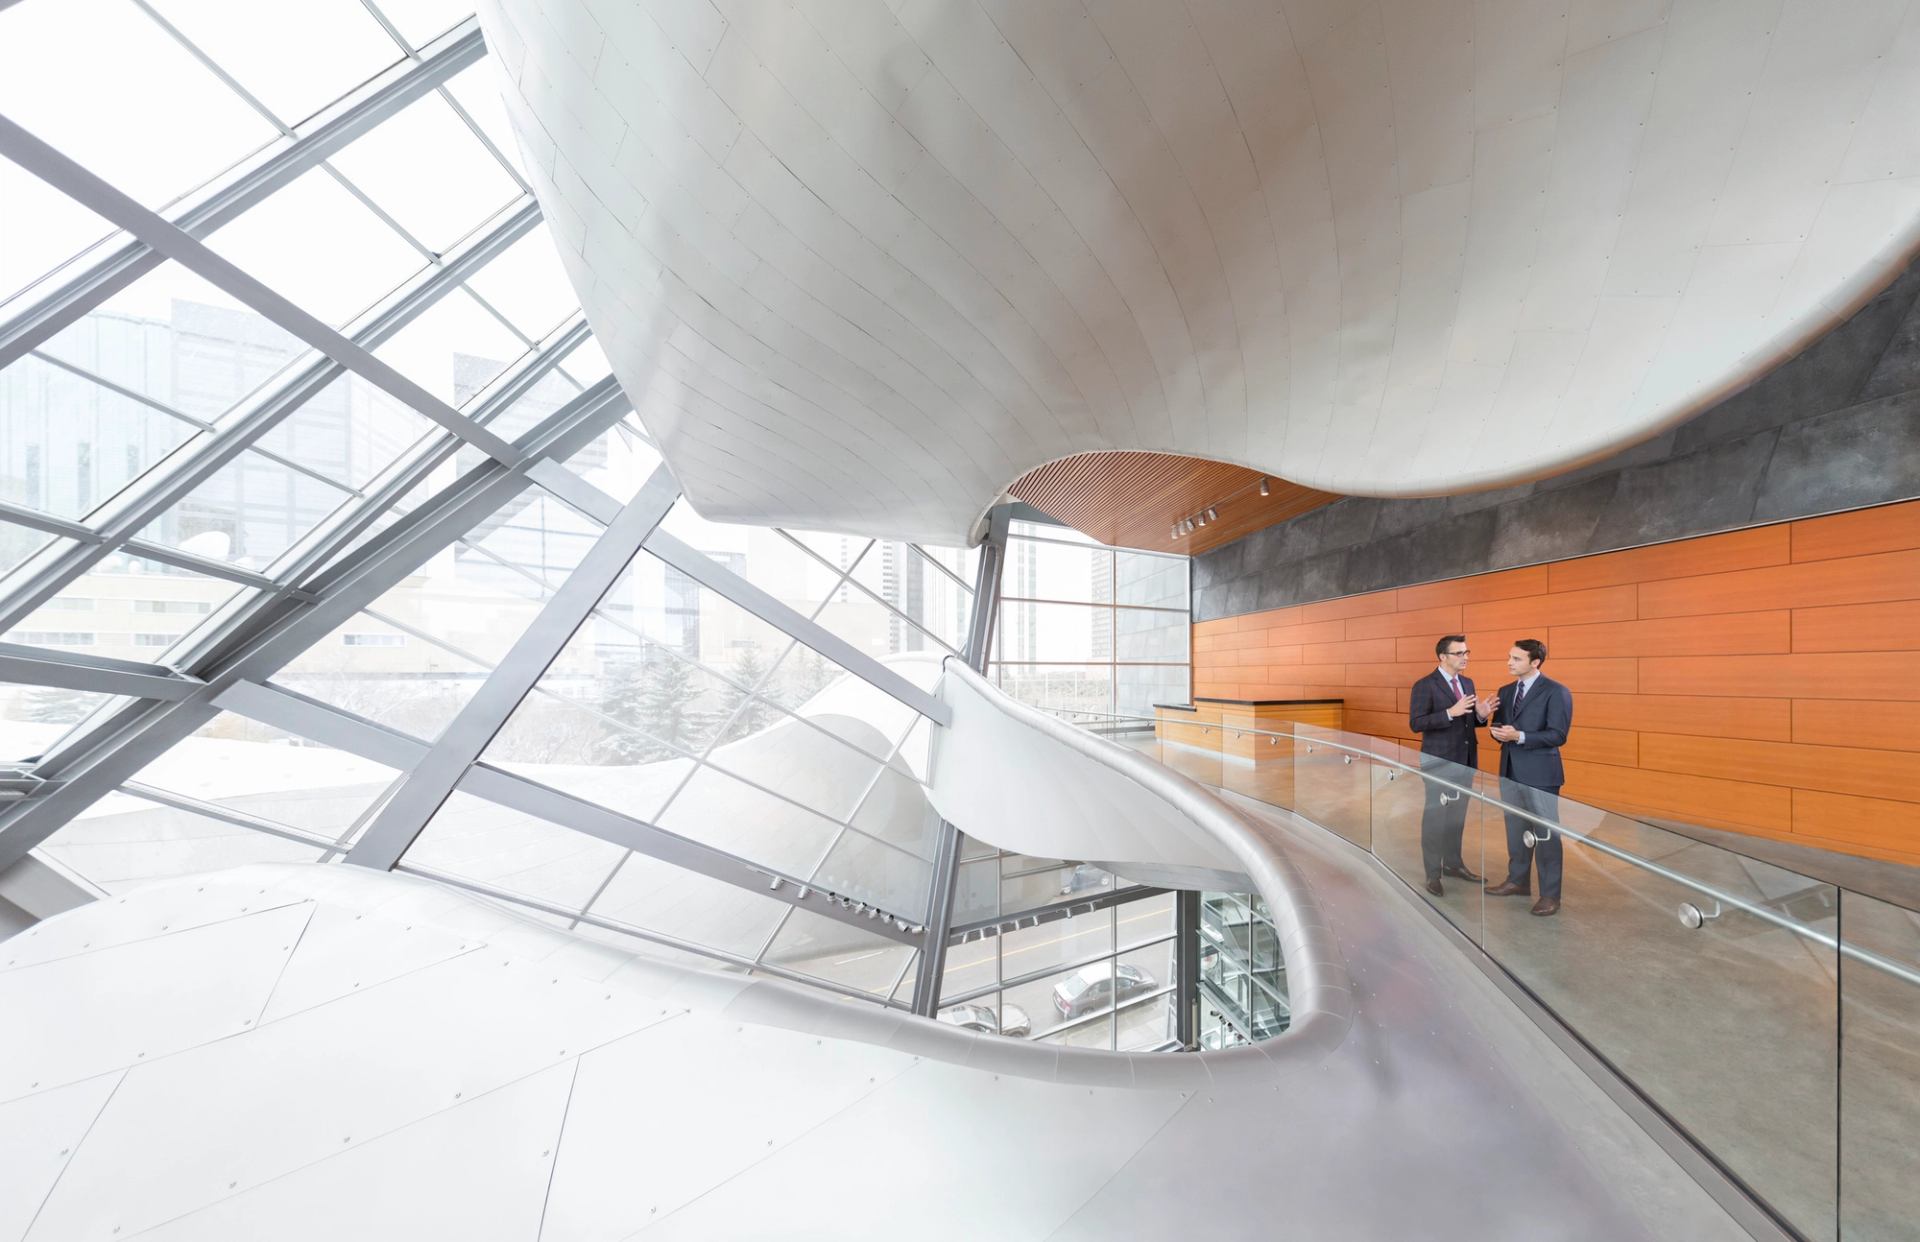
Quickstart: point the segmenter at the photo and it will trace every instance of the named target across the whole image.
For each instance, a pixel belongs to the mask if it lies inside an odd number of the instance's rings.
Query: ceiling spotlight
[[[1215,508],[1211,506],[1207,510],[1205,515],[1208,522],[1212,522],[1217,521],[1217,513]]]
[[[782,886],[782,880],[778,877],[774,877],[770,880],[769,887],[769,891],[778,891]]]
[[[1196,519],[1198,526],[1203,527],[1206,525],[1209,519],[1203,511]]]
[[[1265,497],[1270,496],[1270,488],[1268,478],[1262,477],[1259,482],[1258,492],[1260,496]]]

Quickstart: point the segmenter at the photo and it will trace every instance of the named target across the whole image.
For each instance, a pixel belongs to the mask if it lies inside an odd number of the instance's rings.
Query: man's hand
[[[1498,707],[1498,697],[1494,695],[1477,701],[1477,713],[1482,720],[1489,719]]]
[[[1518,741],[1520,735],[1519,730],[1508,724],[1502,724],[1491,727],[1490,734],[1495,740],[1505,743]]]
[[[1447,710],[1446,714],[1451,718],[1457,718],[1469,711],[1474,710],[1476,703],[1476,694],[1463,694],[1456,701],[1454,705]]]

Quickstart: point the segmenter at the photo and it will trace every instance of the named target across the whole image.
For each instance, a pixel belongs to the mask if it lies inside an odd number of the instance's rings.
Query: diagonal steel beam
[[[421,51],[418,59],[404,60],[382,73],[301,128],[295,141],[260,163],[240,168],[227,183],[209,190],[172,218],[172,224],[195,237],[207,236],[486,55],[485,43],[476,19],[467,20]],[[40,345],[164,261],[166,257],[138,238],[128,241],[76,273],[7,323],[0,326],[0,369]]]
[[[169,222],[5,116],[0,116],[0,152],[39,178],[145,242],[157,252],[176,261],[285,330],[495,458],[513,465],[518,456],[510,444],[480,426],[373,354],[251,276],[175,224]]]
[[[507,771],[476,762],[455,786],[459,791],[783,903],[916,947],[921,941],[906,920],[890,916],[870,917],[840,905],[833,895],[806,880],[663,829],[652,822],[627,815]],[[407,769],[426,757],[429,747],[415,738],[283,687],[242,681],[221,694],[217,702],[220,708],[385,766]]]
[[[668,512],[680,493],[671,473],[661,465],[613,520],[528,626],[385,805],[344,861],[385,871],[394,866],[524,697],[528,694],[604,594],[623,573],[644,540]]]

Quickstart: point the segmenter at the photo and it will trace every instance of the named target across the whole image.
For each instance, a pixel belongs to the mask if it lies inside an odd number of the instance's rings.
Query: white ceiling
[[[1093,449],[1164,450],[1239,463],[1330,492],[1398,495],[1460,491],[1550,472],[1646,436],[1776,363],[1888,281],[1920,239],[1920,7],[1904,0],[1126,0],[488,0],[482,14],[537,186],[593,327],[693,504],[704,516],[963,543],[980,513],[1022,472],[1060,456]]]

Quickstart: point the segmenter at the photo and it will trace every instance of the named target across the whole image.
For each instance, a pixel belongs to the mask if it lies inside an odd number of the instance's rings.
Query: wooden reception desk
[[[1223,750],[1227,756],[1254,762],[1269,758],[1291,757],[1291,749],[1285,745],[1272,746],[1269,739],[1243,730],[1293,731],[1295,724],[1338,730],[1343,726],[1343,699],[1303,699],[1241,700],[1201,697],[1188,704],[1156,704],[1156,739],[1206,750]]]

